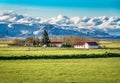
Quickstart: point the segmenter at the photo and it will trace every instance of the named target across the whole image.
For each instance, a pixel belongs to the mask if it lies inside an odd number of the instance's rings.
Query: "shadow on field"
[[[28,55],[20,56],[0,56],[0,60],[20,60],[33,59],[73,59],[86,58],[102,58],[115,57],[120,57],[120,54],[118,53],[105,53],[103,54],[85,54],[71,55],[49,55],[51,56],[47,55],[45,55],[35,56],[37,55],[33,56]]]

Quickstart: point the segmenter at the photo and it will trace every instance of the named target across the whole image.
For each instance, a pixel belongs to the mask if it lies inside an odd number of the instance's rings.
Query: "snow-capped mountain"
[[[32,17],[26,16],[19,14],[18,14],[14,11],[4,11],[0,12],[0,38],[15,37],[21,37],[32,36],[36,36],[40,37],[42,32],[43,28],[47,30],[48,31],[50,36],[67,36],[71,35],[82,36],[98,38],[115,38],[120,39],[120,17],[105,17],[107,16],[95,17],[91,18],[86,16],[82,17],[69,17],[61,15],[56,16],[58,17],[48,18],[47,19],[40,17]]]

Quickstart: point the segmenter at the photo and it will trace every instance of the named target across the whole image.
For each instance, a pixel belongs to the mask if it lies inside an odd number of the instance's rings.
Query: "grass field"
[[[102,54],[106,52],[115,53],[120,53],[120,49],[81,49],[67,48],[48,48],[34,47],[0,47],[0,55],[9,56],[14,56],[29,55],[34,56],[49,55],[60,55],[58,56],[67,55],[72,55],[75,54],[73,55],[78,54]]]
[[[32,57],[37,56],[65,56],[74,55],[78,56],[79,55],[86,54],[89,56],[96,54],[104,56],[105,53],[115,53],[119,55],[120,55],[120,42],[114,43],[116,42],[100,42],[100,46],[104,46],[107,48],[103,49],[84,49],[64,48],[54,48],[30,47],[25,47],[9,46],[5,43],[1,43],[0,50],[0,58],[3,56],[8,57],[7,59],[0,59],[0,79],[0,83],[120,83],[120,56],[116,58],[112,55],[114,57],[110,58],[88,58],[82,59],[84,58],[79,58],[75,59],[71,58],[63,59],[65,58],[57,59],[32,59],[24,60],[9,59],[9,57],[15,56],[16,56],[19,58],[22,56],[27,56],[25,55],[34,56]],[[24,57],[27,58],[29,57]]]
[[[120,83],[120,58],[96,58],[94,59],[72,59],[50,60],[52,59],[44,60],[0,60],[0,83]]]
[[[120,48],[120,41],[108,41],[110,42],[106,41],[102,41],[98,44],[100,44],[100,46],[105,46],[107,48]]]
[[[52,48],[54,47],[50,48],[34,47],[23,47],[9,46],[5,46],[4,45],[8,44],[4,42],[4,43],[1,43],[1,45],[3,44],[3,46],[1,46],[0,47],[0,55],[9,56],[20,56],[29,55],[34,56],[34,55],[38,56],[43,55],[66,55],[81,54],[102,54],[106,52],[115,53],[120,53],[120,43],[119,41],[117,42],[110,41],[112,42],[105,41],[107,42],[102,42],[98,43],[103,47],[104,46],[108,49],[82,49],[66,48]]]

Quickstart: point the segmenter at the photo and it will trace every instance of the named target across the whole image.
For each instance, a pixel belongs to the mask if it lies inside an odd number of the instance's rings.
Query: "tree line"
[[[63,42],[67,43],[67,46],[72,46],[76,43],[81,41],[82,42],[88,41],[86,42],[90,41],[99,42],[99,40],[90,38],[87,38],[79,36],[70,36],[56,37],[50,37],[49,39],[49,36],[46,30],[44,30],[42,34],[42,37],[41,38],[35,37],[27,37],[24,39],[15,39],[13,40],[13,44],[11,45],[20,46],[37,46],[35,47],[42,46],[50,46],[50,43],[54,41],[57,42]]]
[[[27,37],[24,39],[14,39],[12,45],[19,46],[41,46],[45,45],[48,46],[51,41],[50,40],[48,34],[46,30],[44,30],[42,34],[42,38],[34,37]]]

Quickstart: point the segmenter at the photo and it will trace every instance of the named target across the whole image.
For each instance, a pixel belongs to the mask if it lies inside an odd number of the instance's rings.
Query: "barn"
[[[51,46],[54,47],[61,47],[67,44],[63,42],[51,42]]]
[[[83,48],[87,49],[92,48],[99,48],[99,45],[95,42],[77,42],[74,46],[74,48]]]

